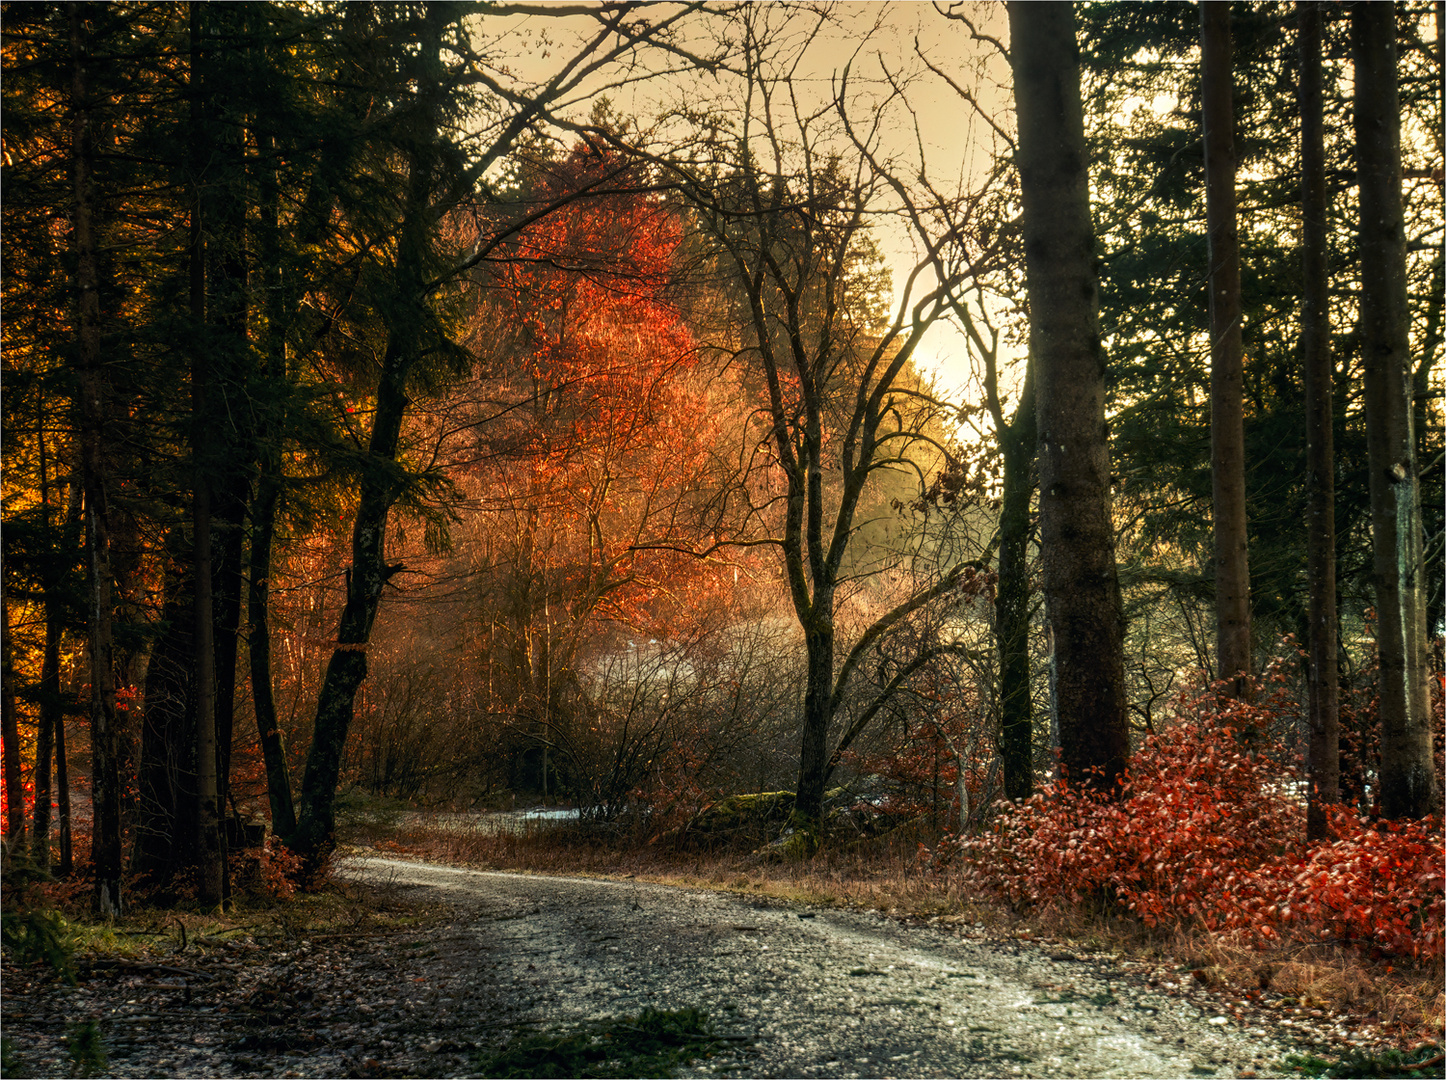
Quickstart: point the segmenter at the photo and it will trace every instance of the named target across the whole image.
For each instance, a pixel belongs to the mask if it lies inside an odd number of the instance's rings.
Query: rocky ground
[[[1349,1023],[1267,992],[1250,998],[1221,995],[1200,978],[1060,945],[989,939],[983,929],[946,918],[921,922],[637,883],[476,872],[366,856],[349,860],[343,871],[375,906],[418,914],[412,925],[314,933],[297,926],[290,937],[171,940],[142,959],[98,959],[82,964],[73,989],[38,969],[19,969],[8,960],[2,976],[4,1034],[14,1053],[6,1075],[209,1076],[478,1076],[482,1055],[522,1033],[657,1008],[697,1007],[712,1016],[725,1040],[681,1075],[1111,1077],[1278,1076],[1287,1053],[1337,1047],[1354,1035]]]

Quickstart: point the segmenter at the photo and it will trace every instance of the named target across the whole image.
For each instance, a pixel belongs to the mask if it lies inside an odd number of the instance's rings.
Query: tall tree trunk
[[[386,530],[389,512],[401,490],[395,463],[407,400],[402,384],[411,361],[410,345],[394,333],[385,354],[368,450],[372,465],[364,472],[351,542],[352,564],[347,574],[347,600],[338,626],[337,645],[330,658],[319,697],[313,740],[308,755],[300,794],[296,834],[286,839],[315,866],[334,848],[334,798],[357,692],[367,673],[366,649],[385,585],[396,569],[385,564]]]
[[[816,590],[814,595],[815,617],[804,627],[806,644],[806,677],[802,723],[799,777],[795,801],[796,823],[814,838],[822,822],[824,800],[829,769],[828,730],[833,714],[831,699],[834,685],[834,636],[831,594],[825,609],[818,596],[822,590]]]
[[[1130,753],[1123,671],[1123,615],[1114,551],[1105,414],[1105,360],[1098,324],[1098,289],[1073,11],[1070,3],[1022,3],[1009,3],[1027,280],[1030,309],[1030,350],[1036,365],[1036,381],[1042,560],[1047,611],[1054,641],[1054,673],[1062,769],[1069,780],[1113,793]]]
[[[269,619],[269,584],[276,517],[280,495],[280,486],[271,470],[280,470],[279,454],[274,461],[269,456],[260,480],[254,510],[249,564],[248,621],[249,628],[248,645],[253,705],[265,767],[273,833],[285,837],[295,833],[296,819],[285,743],[280,729],[272,679]]]
[[[1205,0],[1200,4],[1201,28],[1202,126],[1205,152],[1207,224],[1209,236],[1209,310],[1211,353],[1211,436],[1218,677],[1227,681],[1227,693],[1238,698],[1248,694],[1252,663],[1245,485],[1244,474],[1242,304],[1240,290],[1240,254],[1235,187],[1236,159],[1234,139],[1230,13],[1228,0]]]
[[[64,704],[60,687],[60,651],[63,626],[61,552],[69,552],[71,522],[68,512],[63,518],[61,541],[45,561],[42,583],[45,634],[42,657],[32,804],[32,825],[30,837],[32,856],[38,868],[47,871],[50,861],[50,837],[52,802],[52,769],[56,732],[63,719]],[[45,508],[47,528],[52,488],[45,435],[45,417],[42,409],[37,442],[41,506]]]
[[[347,574],[347,598],[318,700],[315,725],[298,799],[296,832],[286,841],[306,857],[310,869],[317,869],[334,846],[334,799],[357,693],[367,673],[366,650],[385,584],[402,566],[385,563],[389,512],[404,489],[405,477],[398,458],[402,425],[410,401],[406,386],[419,357],[418,327],[425,325],[429,292],[427,268],[437,211],[432,202],[437,175],[436,143],[417,138],[406,147],[407,183],[399,224],[396,260],[391,270],[391,295],[382,313],[388,327],[351,542],[352,564]],[[415,124],[437,124],[448,91],[442,61],[442,35],[450,15],[444,5],[428,4],[422,21],[415,84],[418,112]]]
[[[91,732],[93,825],[92,852],[96,908],[104,917],[121,914],[122,839],[117,748],[116,709],[112,665],[113,639],[113,590],[108,523],[105,429],[110,410],[109,395],[101,365],[100,313],[91,185],[90,104],[87,80],[88,44],[80,4],[68,4],[71,55],[72,157],[74,200],[72,215],[73,249],[76,260],[77,371],[82,484],[84,488],[88,566],[88,652],[90,667],[89,719]]]
[[[248,286],[247,232],[248,172],[244,108],[250,88],[238,39],[252,41],[251,6],[242,4],[213,6],[211,34],[229,38],[223,55],[208,57],[205,90],[210,151],[215,175],[207,186],[206,232],[207,317],[216,347],[211,352],[209,387],[216,420],[210,435],[217,454],[212,473],[213,612],[218,798],[222,815],[229,802],[245,555],[245,528],[256,455],[252,394],[253,360],[248,338],[251,296]]]
[[[215,699],[216,683],[214,637],[211,517],[212,473],[216,466],[208,402],[211,389],[206,337],[200,330],[207,325],[205,171],[211,160],[206,98],[203,5],[193,2],[190,8],[191,61],[190,76],[193,170],[193,198],[190,227],[190,304],[195,336],[191,363],[193,494],[192,506],[194,605],[193,641],[196,712],[195,767],[197,814],[192,824],[196,831],[200,899],[211,904],[221,901],[224,890],[224,853],[221,841],[218,796],[218,762]]]
[[[60,649],[62,629],[61,599],[57,581],[47,582],[43,604],[45,615],[45,637],[42,657],[32,812],[31,846],[33,859],[41,870],[49,868],[52,798],[52,771],[56,731],[63,720],[63,703],[60,686]]]
[[[165,538],[166,577],[162,587],[163,601],[159,623],[160,631],[152,647],[145,674],[137,805],[135,870],[164,879],[196,861],[193,824],[197,817],[194,779],[195,715],[193,665],[194,609],[192,574],[184,568],[193,558],[187,539],[178,525]]]
[[[58,824],[59,856],[56,872],[59,877],[68,877],[73,871],[73,851],[72,820],[65,725],[62,715],[54,733],[55,767],[55,782]]]
[[[1309,592],[1308,690],[1309,716],[1307,839],[1323,839],[1327,832],[1329,808],[1339,801],[1339,717],[1335,551],[1333,426],[1333,378],[1328,270],[1328,200],[1325,177],[1322,77],[1322,10],[1317,0],[1298,2],[1300,70],[1298,98],[1301,123],[1302,200],[1302,305],[1300,346],[1306,401],[1307,447],[1307,545]]]
[[[1361,281],[1360,324],[1365,366],[1365,390],[1379,662],[1380,792],[1382,812],[1390,818],[1420,817],[1437,811],[1427,679],[1422,527],[1414,432],[1406,270],[1406,241],[1401,183],[1400,116],[1397,76],[1396,12],[1394,3],[1353,3],[1351,23],[1355,72],[1355,137],[1360,196],[1359,244]]]
[[[1037,436],[1037,423],[1032,360],[1026,370],[1024,388],[1010,424],[998,431],[1003,460],[1002,493],[999,527],[998,583],[995,604],[998,641],[1001,720],[1000,750],[1006,797],[1016,802],[1029,797],[1033,789],[1033,732],[1029,653],[1030,601],[1028,546]]]
[[[259,474],[252,508],[247,602],[248,650],[253,707],[265,767],[273,834],[285,837],[293,835],[297,827],[286,747],[279,725],[272,674],[269,600],[276,522],[281,500],[283,460],[280,446],[286,422],[284,409],[278,414],[264,413],[257,432],[260,451]],[[260,126],[256,130],[261,208],[260,236],[265,328],[264,348],[265,378],[281,392],[271,396],[280,400],[288,383],[286,331],[291,303],[289,284],[282,263],[280,194],[272,135]]]
[[[11,842],[17,841],[24,831],[24,808],[18,718],[14,688],[14,673],[8,607],[3,590],[0,586],[0,746],[3,746],[6,817],[5,822],[5,839]]]

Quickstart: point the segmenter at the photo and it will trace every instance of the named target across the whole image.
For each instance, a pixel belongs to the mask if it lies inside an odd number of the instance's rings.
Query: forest
[[[247,865],[306,889],[326,879],[344,805],[372,798],[455,812],[565,805],[595,834],[642,846],[716,825],[722,808],[760,814],[777,857],[807,860],[851,838],[905,829],[929,866],[1019,904],[1109,895],[1135,918],[1256,936],[1316,935],[1426,962],[1442,957],[1443,553],[1443,19],[1440,3],[1201,4],[371,3],[3,4],[3,739],[5,872],[80,883],[95,913],[120,916],[133,893],[218,907]]]

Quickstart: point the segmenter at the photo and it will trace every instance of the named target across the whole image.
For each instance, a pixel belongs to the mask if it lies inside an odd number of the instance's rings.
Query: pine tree
[[[1115,564],[1108,447],[1105,436],[1105,356],[1099,332],[1097,273],[1073,11],[1068,3],[1010,4],[1009,10],[1030,320],[1030,345],[1036,376],[1040,503],[1040,541],[1048,619],[1053,641],[1053,678],[1062,770],[1069,781],[1113,792],[1130,755],[1123,676],[1121,596]]]

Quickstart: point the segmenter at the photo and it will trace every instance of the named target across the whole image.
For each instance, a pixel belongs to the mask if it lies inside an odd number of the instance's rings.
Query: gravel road
[[[1114,959],[1013,942],[987,941],[961,926],[915,926],[868,913],[813,909],[727,894],[627,882],[472,871],[377,857],[353,857],[341,864],[341,873],[448,901],[459,911],[437,960],[452,973],[452,998],[490,1001],[488,1026],[535,1023],[551,1026],[656,1008],[698,1007],[714,1017],[722,1031],[747,1037],[751,1045],[710,1059],[681,1074],[810,1077],[1131,1077],[1271,1076],[1290,1046],[1133,979]],[[454,1033],[465,1043],[479,1033]]]

